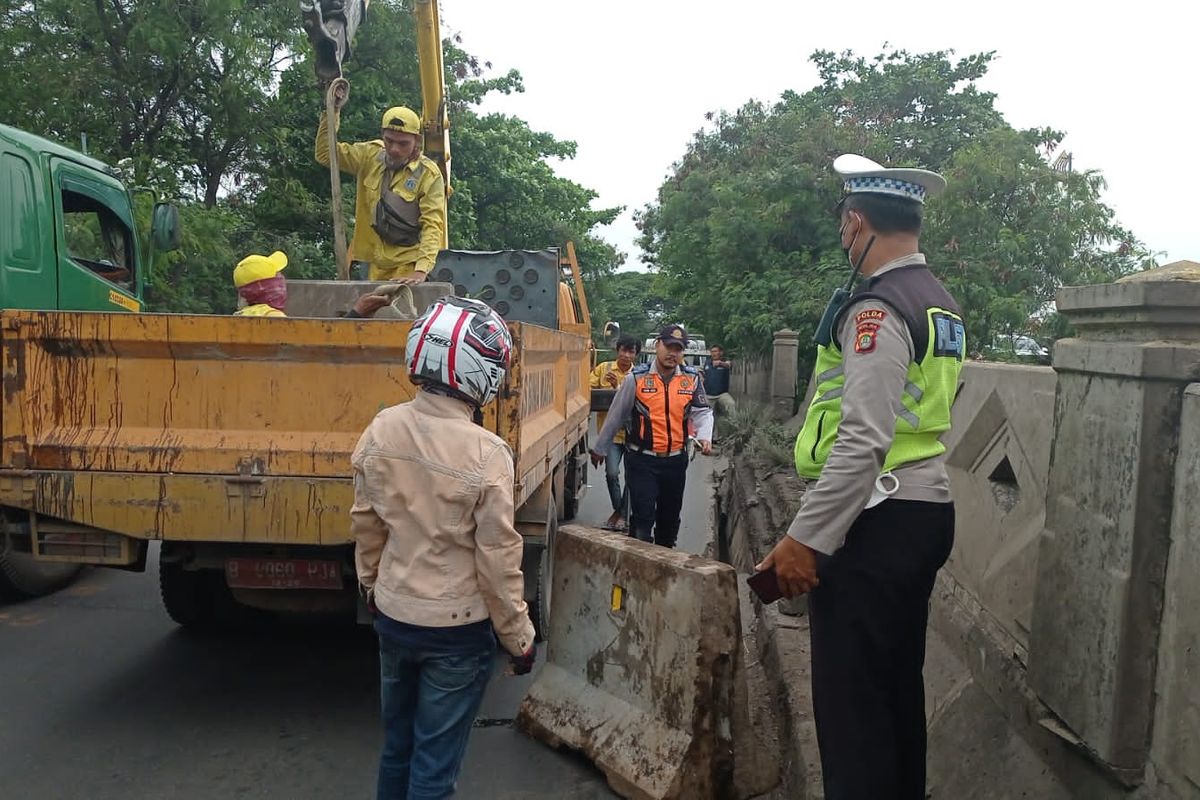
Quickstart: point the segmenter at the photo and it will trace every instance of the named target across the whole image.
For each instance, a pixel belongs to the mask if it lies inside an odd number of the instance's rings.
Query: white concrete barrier
[[[519,711],[518,727],[554,747],[564,745],[583,752],[604,772],[613,790],[628,798],[721,798],[733,796],[733,712],[740,632],[736,573],[729,565],[592,529],[569,526],[558,531],[546,662]]]

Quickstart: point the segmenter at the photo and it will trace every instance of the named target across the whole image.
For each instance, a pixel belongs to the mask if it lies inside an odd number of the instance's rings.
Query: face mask
[[[871,236],[859,257],[856,264],[851,255],[854,246],[861,231],[861,218],[860,221],[860,226],[849,245],[842,248],[852,269],[851,278],[851,283],[858,274],[864,261],[872,246],[875,240],[875,235]],[[839,242],[844,234],[844,233],[847,222],[839,230]]]
[[[857,231],[850,244],[842,247],[843,251],[852,267],[853,265],[853,261],[850,255],[854,244],[857,239],[858,234]],[[841,242],[844,236],[845,227],[849,223],[844,223],[839,230],[839,243]]]
[[[274,277],[261,280],[246,285],[239,289],[239,294],[250,305],[265,304],[280,311],[284,311],[287,299],[286,279],[279,274]]]

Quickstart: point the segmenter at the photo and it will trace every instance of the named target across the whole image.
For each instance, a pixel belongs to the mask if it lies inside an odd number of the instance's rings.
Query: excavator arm
[[[422,100],[423,148],[424,154],[438,165],[444,177],[446,199],[451,196],[451,156],[445,78],[438,0],[414,0],[413,12],[415,17]],[[443,248],[448,247],[448,225],[443,228]]]

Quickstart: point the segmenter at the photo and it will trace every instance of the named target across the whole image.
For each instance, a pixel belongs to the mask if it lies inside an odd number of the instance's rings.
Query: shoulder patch
[[[867,309],[856,314],[855,319],[856,324],[860,324],[864,322],[880,322],[887,318],[888,312],[882,309]]]
[[[880,328],[878,322],[868,320],[870,319],[857,322],[855,337],[854,352],[860,354],[867,354],[873,352],[876,348],[878,332]]]

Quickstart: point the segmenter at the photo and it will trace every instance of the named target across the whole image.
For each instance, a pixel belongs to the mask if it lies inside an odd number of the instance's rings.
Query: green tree
[[[86,133],[91,152],[112,163],[130,159],[133,180],[215,205],[224,182],[240,180],[256,155],[257,144],[271,124],[265,110],[284,59],[298,45],[295,7],[266,0],[42,0],[36,2],[18,1],[0,4],[0,58],[6,66],[0,73],[0,113],[13,124],[67,142],[79,142]]]
[[[596,285],[597,291],[590,293],[594,326],[601,332],[604,322],[611,321],[619,322],[623,334],[629,334],[640,340],[655,335],[664,325],[677,320],[678,304],[670,295],[660,290],[657,276],[652,272],[618,272],[606,277]]]
[[[1099,199],[1104,182],[1097,173],[1060,173],[1050,167],[1045,156],[1061,142],[1062,134],[1048,130],[1015,131],[993,106],[994,96],[977,88],[993,56],[989,52],[955,60],[949,52],[915,54],[890,49],[872,59],[819,51],[812,56],[821,81],[807,92],[788,91],[772,107],[753,101],[734,112],[711,115],[712,128],[698,132],[651,204],[640,212],[641,244],[669,296],[680,298],[680,317],[745,352],[766,349],[776,328],[813,331],[832,289],[846,280],[848,267],[838,239],[834,210],[842,189],[830,163],[841,152],[858,152],[890,165],[914,164],[945,172],[951,189],[927,207],[923,246],[933,266],[964,305],[970,341],[983,344],[996,333],[1017,330],[1065,284],[1108,280],[1144,266],[1147,253]]]

